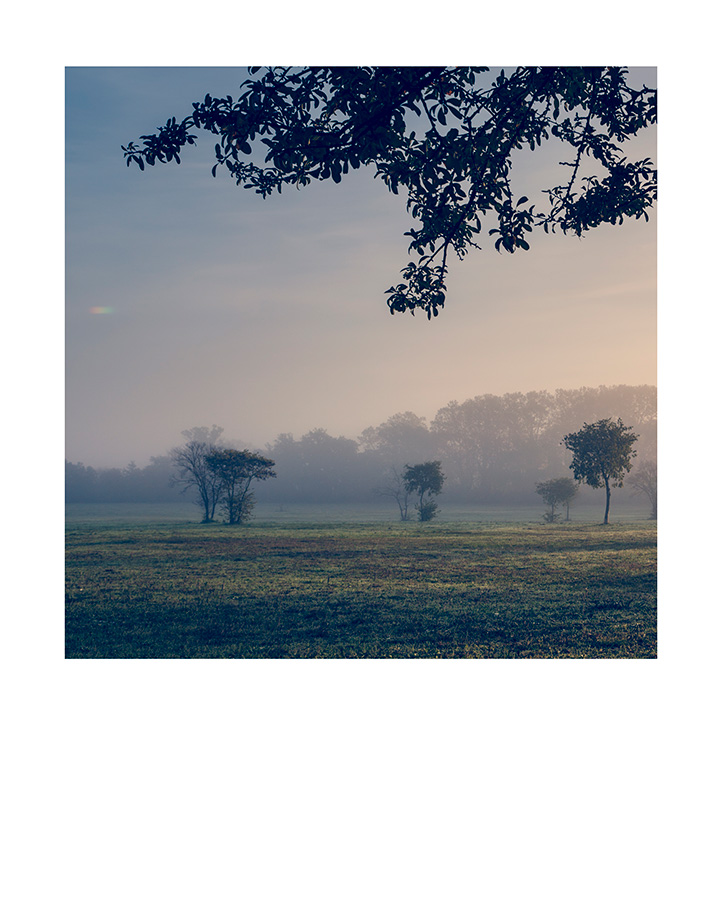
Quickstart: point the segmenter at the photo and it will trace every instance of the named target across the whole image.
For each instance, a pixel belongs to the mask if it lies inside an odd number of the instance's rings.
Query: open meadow
[[[254,521],[248,526],[199,525],[183,522],[72,521],[67,524],[66,658],[656,658],[656,526],[649,521],[622,521],[606,526],[584,521],[547,525],[524,522],[446,521],[420,524],[395,522]]]

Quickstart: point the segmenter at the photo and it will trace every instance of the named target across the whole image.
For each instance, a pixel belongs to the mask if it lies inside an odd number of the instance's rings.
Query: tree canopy
[[[418,493],[419,501],[416,507],[420,521],[427,521],[433,518],[437,512],[437,504],[429,498],[440,493],[445,480],[445,476],[442,471],[440,461],[430,461],[412,466],[408,465],[404,466],[403,481],[408,493]]]
[[[578,492],[578,485],[569,477],[559,477],[543,482],[536,483],[536,492],[550,508],[549,512],[544,515],[545,521],[552,523],[557,520],[556,507],[561,504],[566,504],[566,516],[569,520],[569,505]]]
[[[240,451],[230,448],[215,448],[205,456],[206,466],[220,484],[220,502],[227,513],[227,524],[241,524],[247,521],[254,507],[254,496],[250,488],[254,480],[261,481],[277,477],[273,469],[275,461],[247,450]]]
[[[237,98],[204,96],[183,119],[171,118],[154,132],[122,147],[128,165],[178,162],[185,146],[197,143],[197,132],[205,130],[216,136],[214,174],[223,166],[237,183],[265,198],[286,186],[301,187],[326,178],[338,183],[350,170],[370,165],[392,193],[406,196],[407,209],[418,224],[407,232],[412,259],[402,270],[402,281],[386,290],[390,313],[421,310],[431,319],[445,303],[450,249],[461,259],[478,244],[483,228],[498,251],[528,250],[531,232],[536,228],[580,235],[604,222],[619,224],[626,218],[646,218],[656,198],[656,171],[650,158],[630,162],[621,145],[656,120],[656,90],[628,86],[628,70],[621,67],[520,67],[500,71],[495,78],[483,67],[251,67]],[[534,150],[552,139],[559,146],[558,165],[566,167],[564,178],[542,190],[544,202],[514,195],[510,174],[518,152]]]

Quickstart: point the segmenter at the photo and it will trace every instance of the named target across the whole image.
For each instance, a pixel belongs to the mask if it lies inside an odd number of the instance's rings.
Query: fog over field
[[[355,440],[363,431],[407,410],[430,421],[447,403],[486,394],[656,383],[656,262],[654,218],[595,229],[583,238],[533,234],[530,252],[499,255],[481,232],[482,251],[451,262],[446,306],[437,319],[388,314],[384,294],[408,260],[405,233],[412,223],[403,201],[365,171],[354,171],[338,185],[328,181],[266,199],[237,187],[227,173],[211,178],[214,139],[205,133],[179,165],[159,166],[144,172],[125,166],[121,147],[174,116],[183,118],[206,93],[236,95],[245,69],[71,67],[66,76],[67,128],[66,457],[93,466],[142,465],[182,441],[181,432],[196,425],[222,424],[229,440],[261,448],[286,432],[298,437],[318,427]],[[553,155],[542,151],[517,159],[517,187],[539,203],[539,189],[561,181]],[[656,157],[654,129],[648,129],[627,147],[630,158]],[[655,69],[632,69],[633,83],[654,86]]]

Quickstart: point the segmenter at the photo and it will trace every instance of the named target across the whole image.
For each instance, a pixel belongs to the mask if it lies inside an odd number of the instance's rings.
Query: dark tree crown
[[[637,452],[633,446],[638,439],[629,426],[624,425],[621,419],[614,421],[608,418],[589,424],[585,423],[580,431],[564,436],[564,445],[573,452],[573,460],[570,465],[576,479],[596,488],[613,482],[615,487],[622,487],[624,476],[632,467],[632,460]]]
[[[498,251],[528,250],[530,234],[536,228],[580,235],[604,222],[621,224],[625,218],[646,218],[656,198],[656,171],[650,158],[631,162],[620,148],[623,143],[656,120],[656,90],[628,87],[626,69],[619,67],[518,67],[501,73],[490,83],[481,83],[489,67],[251,67],[237,98],[205,96],[184,119],[171,118],[155,132],[123,147],[128,165],[178,162],[185,144],[196,144],[198,130],[216,135],[214,174],[224,166],[237,183],[265,197],[289,185],[300,188],[317,179],[339,182],[350,170],[369,165],[395,195],[402,190],[416,226],[408,230],[409,252],[416,256],[402,270],[403,281],[386,290],[390,313],[421,310],[431,319],[445,304],[449,249],[461,258],[476,247],[483,228]],[[523,149],[533,150],[551,139],[559,145],[564,178],[543,190],[544,202],[514,195],[510,179],[514,156]]]

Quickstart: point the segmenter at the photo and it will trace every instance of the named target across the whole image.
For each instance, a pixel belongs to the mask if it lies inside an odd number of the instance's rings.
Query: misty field
[[[589,524],[387,523],[254,523],[244,527],[179,524],[67,524],[66,658],[656,658],[656,529],[654,523]]]

